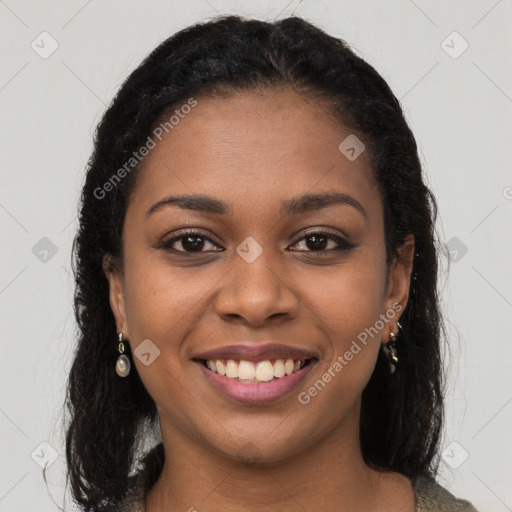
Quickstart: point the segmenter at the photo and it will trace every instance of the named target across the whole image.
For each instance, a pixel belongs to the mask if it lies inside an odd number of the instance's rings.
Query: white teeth
[[[224,376],[226,373],[226,371],[224,363],[220,360],[216,360],[215,362],[216,370],[214,369],[211,371],[217,371],[218,374]]]
[[[238,375],[239,379],[244,380],[253,380],[257,373],[253,363],[248,361],[241,360],[238,367]],[[257,379],[260,380],[262,379]]]
[[[232,360],[228,360],[226,366],[226,376],[230,378],[238,378],[238,366],[239,366],[236,361]]]
[[[284,376],[285,374],[284,362],[280,359],[279,359],[275,361],[274,366],[274,377],[280,378]]]
[[[237,360],[210,360],[206,361],[206,365],[211,371],[233,379],[238,379],[242,381],[261,382],[266,382],[289,375],[305,367],[305,360],[282,359],[278,359],[273,362],[269,360],[260,361],[256,363],[245,360],[235,361]]]
[[[261,361],[257,363],[256,370],[256,379],[259,381],[266,382],[272,380],[274,377],[274,369],[272,363],[267,360],[265,361]]]

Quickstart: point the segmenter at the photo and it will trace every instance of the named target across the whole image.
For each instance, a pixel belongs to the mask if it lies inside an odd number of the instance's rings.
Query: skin
[[[395,334],[399,313],[306,405],[300,403],[296,395],[312,386],[351,345],[358,335],[397,304],[406,308],[414,250],[413,236],[407,237],[390,269],[386,266],[382,201],[371,174],[367,151],[350,162],[337,147],[353,131],[336,123],[319,102],[290,90],[243,92],[224,99],[198,97],[198,104],[148,155],[128,205],[123,232],[124,262],[105,256],[104,267],[110,286],[110,301],[118,329],[135,349],[146,338],[160,349],[160,356],[147,366],[134,356],[135,366],[157,406],[166,457],[163,473],[146,498],[147,512],[186,511],[326,510],[377,511],[414,511],[414,498],[410,480],[396,473],[382,473],[369,468],[362,459],[358,434],[361,394],[373,371],[380,346],[388,341],[391,329]],[[314,350],[319,359],[299,389],[271,404],[239,404],[215,390],[190,358],[199,352],[248,340],[258,343],[271,341]],[[335,191],[350,195],[364,207],[365,215],[351,205],[339,204],[297,215],[283,216],[280,211],[281,202],[303,194]],[[147,218],[147,211],[163,197],[180,194],[206,194],[229,203],[231,215],[198,212],[167,204]],[[302,233],[309,228],[323,228],[356,246],[336,252],[337,242],[333,240],[313,254],[314,244]],[[165,250],[158,244],[175,237],[182,228],[194,228],[209,239],[196,253],[181,239]],[[246,237],[253,237],[264,251],[250,264],[235,251]]]

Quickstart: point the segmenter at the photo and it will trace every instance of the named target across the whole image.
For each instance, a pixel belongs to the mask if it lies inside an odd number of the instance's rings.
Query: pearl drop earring
[[[115,368],[118,375],[123,378],[128,376],[130,372],[131,366],[130,360],[124,353],[125,348],[123,341],[123,335],[121,331],[118,335],[118,341],[119,343],[118,347],[119,355],[117,359]]]

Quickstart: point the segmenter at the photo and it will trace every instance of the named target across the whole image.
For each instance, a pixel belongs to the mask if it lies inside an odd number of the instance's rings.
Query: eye
[[[198,253],[211,251],[211,249],[205,248],[209,244],[215,247],[220,247],[215,244],[207,237],[202,233],[198,231],[190,231],[182,231],[179,236],[176,236],[168,240],[162,242],[159,246],[159,248],[181,253]],[[181,246],[181,249],[176,249],[174,246]],[[218,249],[212,249],[217,252],[218,252]]]
[[[356,247],[342,237],[321,229],[315,229],[305,234],[302,239],[295,243],[294,246],[300,245],[302,243],[302,247],[307,247],[308,249],[304,252],[327,252],[347,250]],[[327,249],[329,243],[334,244],[334,246]],[[302,242],[304,239],[306,242]]]
[[[224,250],[201,232],[192,230],[181,231],[180,234],[162,242],[158,247],[173,252],[186,254],[194,253],[217,252]],[[341,251],[346,250],[356,247],[342,237],[318,228],[307,233],[291,247],[300,246],[299,252],[314,252],[312,253]],[[207,249],[209,243],[213,248]],[[329,247],[329,244],[334,245],[334,247]]]

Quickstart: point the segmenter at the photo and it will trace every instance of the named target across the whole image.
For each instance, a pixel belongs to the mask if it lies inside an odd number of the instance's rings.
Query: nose
[[[280,266],[271,265],[270,260],[264,257],[264,251],[255,261],[248,263],[241,257],[235,255],[232,270],[225,276],[224,285],[217,296],[216,309],[220,317],[229,322],[237,321],[248,324],[254,327],[260,326],[270,320],[275,321],[295,318],[298,310],[298,298],[287,275]]]

